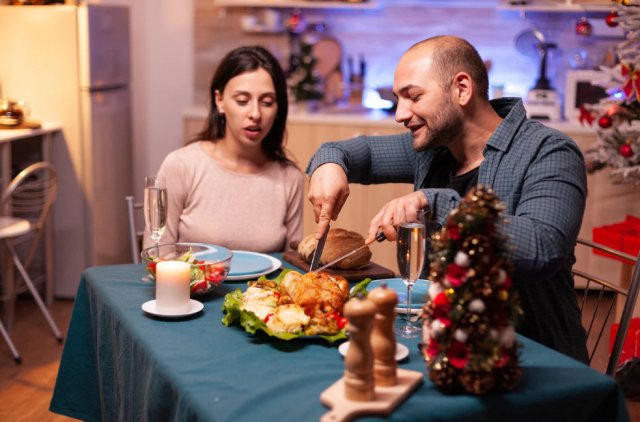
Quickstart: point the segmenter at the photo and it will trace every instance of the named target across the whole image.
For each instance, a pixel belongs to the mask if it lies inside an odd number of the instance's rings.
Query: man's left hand
[[[422,191],[416,191],[392,200],[385,204],[382,208],[371,221],[367,239],[369,243],[373,241],[377,232],[382,231],[388,240],[393,241],[397,240],[397,227],[401,224],[407,222],[415,222],[419,220],[419,214],[427,205],[427,199]]]

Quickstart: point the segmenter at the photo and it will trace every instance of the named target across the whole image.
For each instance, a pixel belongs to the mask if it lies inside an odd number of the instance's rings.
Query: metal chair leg
[[[19,259],[13,246],[10,242],[4,242],[11,254],[14,263],[35,300],[52,330],[58,342],[62,342],[63,338],[56,324],[50,314],[46,306],[40,297],[31,280]]]
[[[21,364],[22,360],[20,355],[19,354],[3,324],[1,320],[0,323],[0,333],[9,347],[16,363],[17,364]]]

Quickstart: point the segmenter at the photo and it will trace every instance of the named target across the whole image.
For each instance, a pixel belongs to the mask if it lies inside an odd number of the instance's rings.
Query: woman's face
[[[259,146],[271,129],[278,109],[274,85],[270,76],[263,68],[240,74],[229,80],[223,92],[215,91],[215,98],[216,105],[219,112],[224,114],[226,119],[226,132],[225,137],[245,146]]]

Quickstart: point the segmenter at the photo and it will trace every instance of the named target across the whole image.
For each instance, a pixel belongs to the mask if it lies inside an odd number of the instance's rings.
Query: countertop
[[[366,125],[370,127],[401,128],[399,124],[395,121],[393,115],[381,110],[374,110],[363,108],[342,108],[323,109],[316,111],[309,111],[299,106],[293,105],[290,109],[288,120],[292,123],[298,124],[348,126],[357,125]],[[564,121],[542,121],[547,126],[556,129],[568,134],[595,134],[596,128],[592,126],[584,126],[577,122],[572,122]],[[187,108],[183,113],[184,119],[190,119],[205,120],[208,110],[204,107],[194,107]]]

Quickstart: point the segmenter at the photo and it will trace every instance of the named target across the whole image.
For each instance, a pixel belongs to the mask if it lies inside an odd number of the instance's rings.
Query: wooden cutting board
[[[375,397],[373,400],[360,402],[346,399],[344,395],[344,378],[342,378],[321,393],[320,398],[321,403],[332,409],[320,418],[320,422],[340,422],[353,420],[355,417],[365,415],[380,415],[387,416],[409,395],[417,388],[419,387],[423,380],[423,375],[421,372],[401,369],[397,369],[398,384],[394,386],[384,387],[375,387]]]
[[[379,279],[394,278],[395,276],[394,272],[389,269],[372,262],[371,262],[366,266],[352,270],[341,270],[329,269],[325,270],[326,273],[334,275],[339,275],[351,282],[359,282],[366,278]],[[309,271],[310,264],[302,259],[296,251],[288,251],[283,253],[283,259],[293,265],[305,271],[305,272]]]

